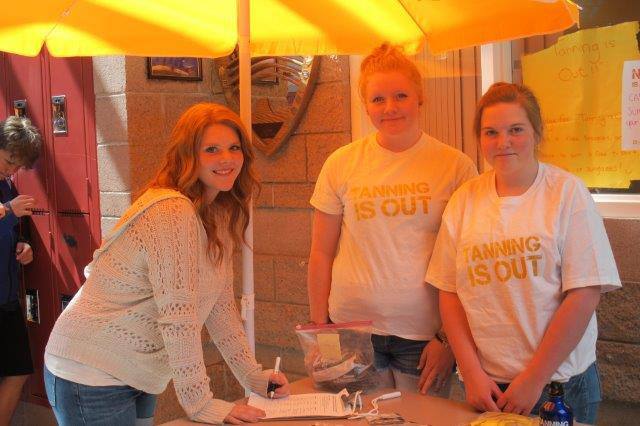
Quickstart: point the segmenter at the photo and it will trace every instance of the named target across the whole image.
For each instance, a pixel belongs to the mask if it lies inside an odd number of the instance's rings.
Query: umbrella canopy
[[[289,0],[250,0],[251,56],[272,55],[294,55],[353,54],[367,52],[384,41],[404,46],[408,53],[414,53],[426,40],[432,53],[527,36],[555,32],[571,26],[578,21],[577,5],[565,0],[329,0],[311,1]],[[0,50],[28,56],[38,55],[44,43],[51,54],[58,57],[113,55],[217,57],[230,54],[238,42],[237,23],[238,8],[234,0],[22,0],[16,7],[5,8],[0,24]]]
[[[578,6],[566,0],[235,0],[23,0],[12,7],[4,7],[0,21],[0,51],[29,56],[37,56],[44,44],[52,55],[60,57],[112,55],[218,57],[228,55],[239,44],[240,80],[240,116],[249,129],[251,118],[249,56],[275,56],[341,54],[362,54],[385,42],[403,46],[408,54],[415,53],[426,40],[432,53],[529,36],[558,32],[578,22]],[[242,310],[249,341],[253,346],[253,289],[252,228],[250,224],[245,239],[248,245],[243,245],[243,287]]]

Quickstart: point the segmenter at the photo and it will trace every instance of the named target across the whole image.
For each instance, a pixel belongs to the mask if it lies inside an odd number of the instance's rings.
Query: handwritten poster
[[[540,147],[539,156],[541,160],[557,165],[581,177],[589,187],[628,188],[631,179],[640,179],[640,151],[622,150],[621,113],[622,74],[624,62],[640,59],[636,37],[639,28],[638,21],[612,26],[583,30],[561,37],[556,44],[544,50],[523,58],[523,82],[532,89],[540,101],[545,128],[545,138]]]
[[[622,76],[622,117],[621,121],[622,131],[622,150],[640,150],[640,61],[625,61]]]

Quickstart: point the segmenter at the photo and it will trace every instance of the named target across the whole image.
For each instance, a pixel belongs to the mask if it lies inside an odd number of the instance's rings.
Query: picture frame
[[[147,57],[147,79],[163,79],[189,81],[202,81],[202,59],[189,57]]]

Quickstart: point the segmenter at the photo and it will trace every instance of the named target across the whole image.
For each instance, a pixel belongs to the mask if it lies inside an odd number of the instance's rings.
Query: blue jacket
[[[16,246],[19,241],[25,241],[21,238],[20,227],[20,219],[11,212],[0,219],[0,305],[18,300],[20,283],[19,278],[19,263],[16,259]],[[13,199],[18,195],[13,184],[8,180],[0,180],[0,202],[4,203]]]

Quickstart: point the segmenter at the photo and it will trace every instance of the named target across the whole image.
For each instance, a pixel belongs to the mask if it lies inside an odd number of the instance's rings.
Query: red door
[[[31,401],[46,404],[46,398],[42,377],[44,349],[55,320],[62,310],[63,303],[76,293],[83,281],[82,271],[100,242],[100,220],[98,191],[92,66],[90,58],[54,58],[44,51],[36,58],[0,53],[0,118],[15,114],[17,107],[27,106],[21,110],[40,130],[43,136],[43,153],[33,169],[20,171],[15,178],[19,193],[33,195],[37,200],[37,207],[30,221],[31,240],[34,253],[34,261],[24,269],[24,290],[31,295],[37,294],[39,316],[37,320],[28,322],[35,372],[29,383],[28,393]]]

